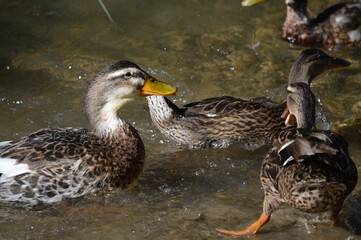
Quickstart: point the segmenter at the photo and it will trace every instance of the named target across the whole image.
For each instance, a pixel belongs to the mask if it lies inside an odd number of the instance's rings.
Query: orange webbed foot
[[[331,216],[330,219],[329,227],[333,227],[335,224],[337,220],[337,217],[333,216]]]
[[[240,231],[234,231],[219,229],[217,229],[218,232],[226,234],[239,236],[244,235],[251,235],[256,233],[263,225],[269,221],[270,217],[271,216],[265,215],[263,212],[262,214],[258,220],[249,226],[246,230]]]
[[[243,231],[235,231],[220,229],[215,230],[220,233],[231,235],[240,236],[245,235],[249,235],[257,233],[255,232],[251,232],[247,230],[249,229],[247,229]]]

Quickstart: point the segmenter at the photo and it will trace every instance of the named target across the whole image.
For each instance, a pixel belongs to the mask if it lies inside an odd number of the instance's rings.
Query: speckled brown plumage
[[[226,96],[210,98],[188,104],[179,108],[167,98],[156,96],[147,97],[151,117],[155,126],[167,137],[190,148],[214,148],[227,147],[231,141],[241,141],[243,148],[253,150],[271,141],[279,132],[284,125],[284,121],[281,116],[285,109],[285,104],[276,105],[254,100],[249,100]],[[338,67],[347,66],[351,63],[345,60],[329,56],[321,50],[313,49],[307,49],[300,54],[291,69],[288,81],[289,83],[298,82],[304,82],[309,84],[314,78],[326,70]]]
[[[310,213],[318,213],[327,211],[331,212],[330,220],[334,222],[342,207],[344,200],[352,191],[355,187],[357,182],[357,169],[348,152],[348,146],[345,140],[341,135],[328,131],[320,131],[315,129],[315,120],[314,116],[315,102],[315,98],[307,84],[301,83],[290,84],[288,88],[290,92],[287,98],[287,105],[289,112],[286,122],[290,119],[289,116],[294,116],[297,123],[297,127],[289,127],[281,131],[277,138],[274,140],[273,147],[269,152],[262,165],[260,177],[264,192],[263,211],[260,219],[253,224],[247,229],[243,231],[238,231],[218,230],[224,233],[238,235],[253,234],[270,219],[271,214],[276,210],[281,203],[286,203],[299,210]]]
[[[18,201],[29,202],[36,202],[40,200],[44,202],[52,202],[64,197],[76,197],[103,187],[126,187],[138,177],[143,166],[145,153],[143,144],[136,130],[132,126],[128,125],[119,131],[120,136],[126,136],[125,138],[117,137],[101,138],[88,130],[79,128],[53,128],[43,129],[30,135],[11,142],[3,148],[0,148],[1,153],[0,157],[16,159],[18,164],[28,164],[30,172],[19,175],[0,184],[0,199],[4,195],[9,195]],[[9,186],[6,184],[9,180]],[[7,190],[7,194],[3,193]]]
[[[136,129],[127,122],[117,116],[118,110],[127,102],[131,100],[131,94],[135,91],[139,91],[141,95],[148,96],[154,94],[167,95],[172,94],[177,90],[169,85],[158,81],[146,73],[133,63],[126,61],[121,61],[107,67],[102,71],[90,82],[84,101],[84,109],[90,124],[90,130],[82,128],[46,128],[10,142],[0,142],[0,201],[19,202],[32,205],[40,202],[51,203],[58,201],[64,198],[74,198],[90,192],[94,192],[101,188],[118,187],[126,188],[138,177],[143,167],[145,153],[143,143]]]
[[[269,216],[277,208],[280,203],[288,203],[293,207],[302,211],[312,213],[318,213],[332,210],[331,217],[336,217],[341,209],[345,197],[353,190],[356,185],[357,179],[357,171],[356,167],[348,153],[347,144],[343,137],[334,132],[298,129],[291,128],[283,131],[281,135],[288,135],[285,139],[280,138],[276,139],[273,147],[263,163],[261,173],[261,180],[265,195],[264,202],[264,213]]]
[[[314,19],[309,19],[307,12],[307,0],[286,0],[287,10],[287,16],[282,28],[281,38],[292,43],[304,45],[330,45],[341,44],[361,47],[361,3],[343,3],[332,6],[321,13]]]
[[[192,148],[210,148],[227,147],[231,140],[241,141],[242,140],[247,140],[245,147],[251,149],[264,144],[272,138],[276,133],[280,131],[283,124],[281,117],[284,110],[284,105],[269,107],[255,101],[236,98],[226,96],[222,97],[206,99],[199,102],[196,102],[186,105],[181,109],[175,108],[173,104],[167,99],[163,97],[152,96],[148,98],[151,114],[153,122],[163,134],[177,142],[188,145]],[[168,107],[173,107],[168,121],[163,121],[157,117],[166,111]]]

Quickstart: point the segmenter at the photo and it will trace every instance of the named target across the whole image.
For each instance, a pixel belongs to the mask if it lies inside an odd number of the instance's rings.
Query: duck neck
[[[304,98],[302,102],[300,103],[298,111],[295,113],[297,124],[297,128],[307,129],[311,130],[315,129],[315,101],[316,101],[315,97],[311,91],[310,89],[310,96]]]
[[[113,102],[108,102],[98,109],[90,110],[86,106],[87,115],[90,125],[92,131],[97,135],[104,138],[115,138],[123,133],[127,129],[129,128],[130,124],[126,121],[118,117],[118,112],[121,107],[132,99],[122,99],[121,101],[117,101],[116,104]]]
[[[303,115],[298,118],[297,119],[297,128],[308,129],[313,130],[311,129],[315,129],[315,121],[314,117],[309,116],[305,115]]]
[[[292,66],[288,79],[288,85],[293,84],[291,83],[302,82],[308,84],[310,84],[312,81],[314,77],[310,72],[308,66],[304,66],[302,69],[301,63],[295,62],[296,63]]]
[[[163,125],[172,121],[174,117],[174,113],[173,109],[169,106],[164,96],[148,96],[147,99],[151,117],[153,122],[159,124]]]
[[[308,22],[309,20],[307,13],[306,6],[307,8],[307,0],[286,0],[285,2],[287,6],[287,14],[286,19],[284,25],[293,25],[299,23]]]

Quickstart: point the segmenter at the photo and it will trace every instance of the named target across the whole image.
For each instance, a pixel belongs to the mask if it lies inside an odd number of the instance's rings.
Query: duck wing
[[[306,160],[309,161],[320,161],[329,166],[343,171],[349,166],[353,164],[348,152],[348,146],[346,141],[341,135],[327,131],[308,131],[303,129],[291,130],[284,139],[282,144],[278,151],[280,158],[281,164],[285,166],[293,161],[301,162]]]
[[[341,3],[334,5],[326,9],[322,12],[317,15],[317,17],[311,20],[310,21],[310,25],[313,26],[314,26],[325,21],[329,19],[331,15],[332,15],[338,11],[346,6],[346,3]]]
[[[220,97],[216,97],[205,99],[200,101],[194,102],[184,105],[184,114],[187,115],[196,114],[200,114],[217,117],[222,115],[235,113],[240,114],[246,112],[250,113],[255,112],[266,110],[271,110],[275,108],[284,108],[283,106],[277,105],[271,105],[268,101],[266,105],[263,101],[257,99],[253,100],[249,100],[227,96],[222,96]]]
[[[345,34],[347,34],[352,41],[359,41],[361,37],[360,38],[361,30],[361,3],[342,3],[332,6],[321,13],[314,19],[310,21],[310,26],[315,26],[323,23],[324,22],[329,21],[333,29],[340,31]]]
[[[96,141],[96,136],[90,134],[88,130],[81,128],[45,128],[14,141],[6,142],[0,146],[0,165],[5,161],[1,159],[12,159],[16,161],[16,164],[26,164],[33,169],[37,169],[46,166],[60,164],[64,163],[66,161],[72,161],[79,160],[79,156],[87,151],[89,151],[91,142]],[[84,139],[86,136],[87,140]]]

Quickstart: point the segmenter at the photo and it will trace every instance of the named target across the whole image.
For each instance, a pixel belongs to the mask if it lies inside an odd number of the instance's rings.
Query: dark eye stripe
[[[142,72],[137,72],[132,75],[135,77],[144,78],[144,76]]]

